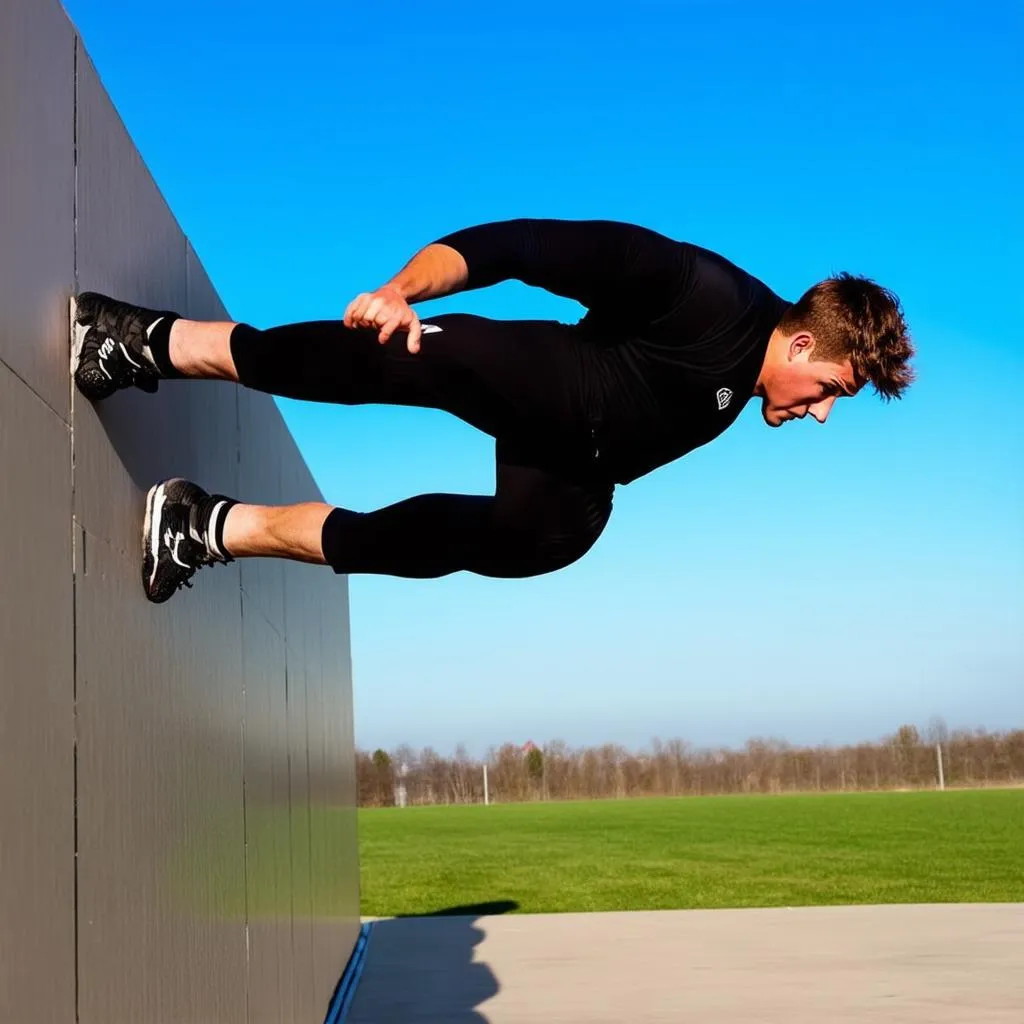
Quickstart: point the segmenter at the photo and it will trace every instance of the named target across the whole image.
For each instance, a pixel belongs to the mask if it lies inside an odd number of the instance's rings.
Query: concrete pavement
[[[964,904],[419,918],[376,921],[371,935],[366,966],[347,1024],[521,1024],[525,1022],[588,1024],[830,1024],[892,1022],[919,1024],[1024,1024],[1024,904]]]

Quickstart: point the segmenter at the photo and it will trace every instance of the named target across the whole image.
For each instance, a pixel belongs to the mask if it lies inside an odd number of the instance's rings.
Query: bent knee
[[[531,566],[532,570],[528,575],[539,575],[564,569],[578,561],[591,550],[600,535],[600,530],[592,533],[582,532],[553,541],[549,540],[538,545]]]
[[[487,575],[521,578],[543,575],[568,567],[589,552],[603,532],[612,510],[608,508],[595,508],[570,522],[508,524],[494,533],[495,548],[501,552],[501,564],[492,566]]]

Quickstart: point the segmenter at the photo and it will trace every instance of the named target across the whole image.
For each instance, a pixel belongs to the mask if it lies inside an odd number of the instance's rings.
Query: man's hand
[[[407,345],[409,352],[414,354],[420,352],[421,325],[417,314],[410,308],[409,301],[418,302],[448,295],[464,287],[468,279],[468,269],[465,259],[457,250],[443,243],[431,243],[416,254],[396,276],[374,292],[360,294],[351,302],[345,312],[344,322],[347,327],[380,328],[378,339],[381,344],[387,343],[395,330],[403,329],[408,331]]]
[[[391,285],[386,285],[371,293],[360,293],[347,307],[344,317],[345,326],[352,328],[380,328],[378,339],[380,344],[386,343],[395,331],[400,329],[408,331],[407,346],[410,353],[417,353],[420,347],[421,327],[419,318],[409,305],[401,291]]]

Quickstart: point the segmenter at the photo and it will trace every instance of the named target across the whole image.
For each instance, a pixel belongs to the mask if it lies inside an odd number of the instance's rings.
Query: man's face
[[[812,359],[813,339],[808,334],[799,334],[783,340],[774,359],[766,366],[762,381],[762,415],[768,426],[777,427],[791,419],[802,419],[809,414],[820,423],[825,423],[837,398],[856,394],[860,387],[848,358],[841,363]]]

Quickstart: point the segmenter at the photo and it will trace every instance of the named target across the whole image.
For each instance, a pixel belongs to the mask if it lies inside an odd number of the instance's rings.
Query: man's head
[[[762,399],[762,416],[771,427],[779,426],[785,421],[810,415],[824,424],[837,397],[855,394],[868,382],[883,399],[900,398],[915,377],[909,362],[914,352],[898,297],[868,279],[843,273],[814,285],[785,314],[770,338],[767,354],[754,393]]]

